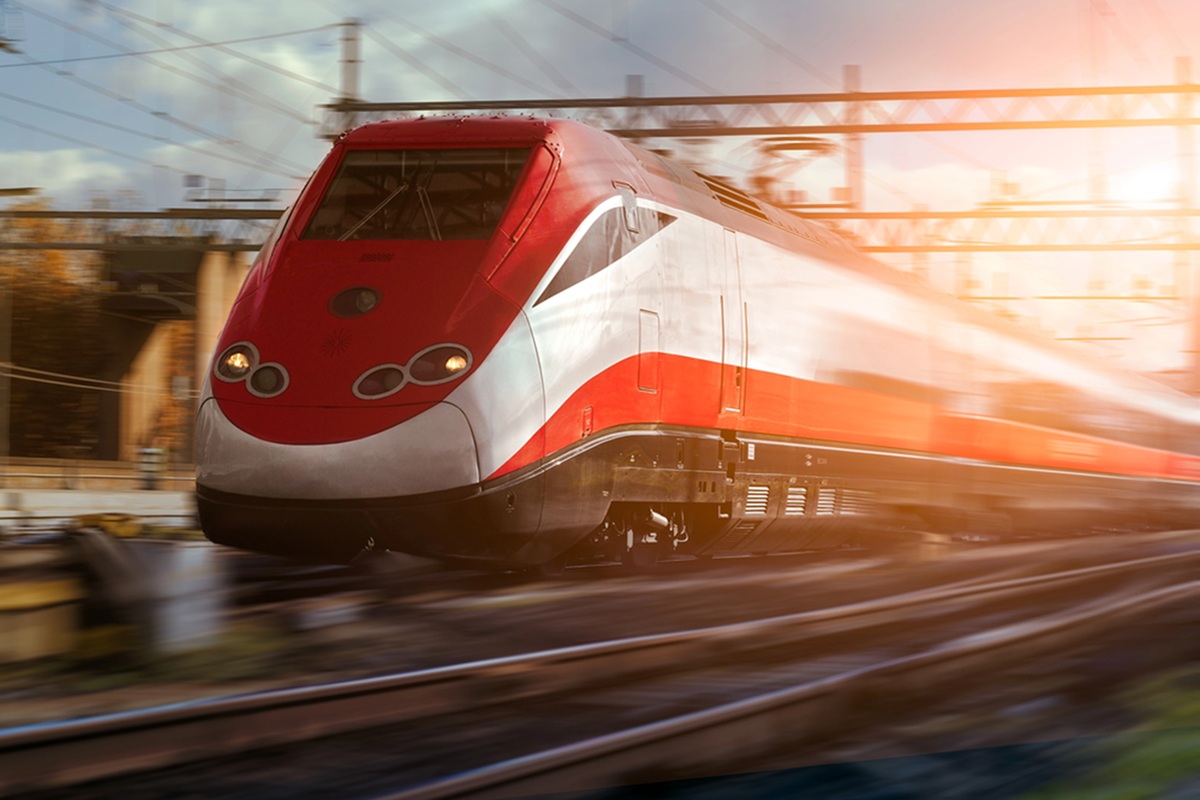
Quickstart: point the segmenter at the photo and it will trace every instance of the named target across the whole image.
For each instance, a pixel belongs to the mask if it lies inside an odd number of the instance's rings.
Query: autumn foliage
[[[79,380],[99,377],[103,359],[100,300],[102,295],[98,275],[99,254],[81,251],[0,248],[0,278],[8,290],[8,310],[0,299],[0,313],[8,312],[0,324],[10,325],[12,370],[1,368],[12,376],[9,429],[10,455],[29,457],[91,457],[97,445],[97,420],[100,408],[100,392],[95,381]],[[3,219],[0,235],[6,242],[48,242],[69,239],[67,225],[59,219]],[[13,207],[17,209],[42,210],[46,206],[41,200]]]

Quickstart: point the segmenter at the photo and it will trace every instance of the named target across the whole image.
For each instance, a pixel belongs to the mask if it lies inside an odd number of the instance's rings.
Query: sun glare
[[[1147,205],[1178,201],[1180,177],[1176,168],[1170,164],[1156,164],[1135,168],[1112,176],[1110,183],[1110,195],[1113,200],[1130,205]]]

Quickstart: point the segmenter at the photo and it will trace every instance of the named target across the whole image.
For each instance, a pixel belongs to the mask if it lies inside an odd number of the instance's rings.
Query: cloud
[[[58,205],[64,205],[64,200],[71,198],[70,202],[80,206],[84,204],[83,198],[91,191],[105,191],[126,186],[128,179],[127,171],[120,166],[103,160],[95,151],[76,149],[33,151],[0,151],[0,172],[7,186],[30,186],[39,188],[43,194]]]

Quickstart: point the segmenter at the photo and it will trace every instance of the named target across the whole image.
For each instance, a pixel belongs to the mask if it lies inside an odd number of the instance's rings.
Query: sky
[[[362,24],[360,97],[369,101],[504,100],[617,97],[625,94],[628,75],[640,75],[646,96],[839,92],[845,65],[859,65],[865,90],[934,90],[1174,83],[1178,56],[1191,57],[1200,79],[1200,4],[1190,0],[450,0],[271,1],[221,0],[2,0],[0,36],[20,52],[0,52],[0,189],[33,186],[56,208],[78,209],[102,202],[117,208],[151,209],[186,205],[191,192],[223,190],[228,198],[277,197],[276,205],[289,201],[329,147],[319,136],[320,106],[341,94],[341,22],[354,18]],[[1022,197],[1040,200],[1081,200],[1088,194],[1088,167],[1100,154],[1113,200],[1135,203],[1171,196],[1179,183],[1174,130],[1092,135],[1075,132],[884,135],[866,137],[867,209],[967,209],[987,200],[1001,181],[1018,185]],[[981,286],[1031,294],[1075,291],[1080,280],[1125,281],[1130,264],[1092,265],[1068,279],[1048,268],[1045,256],[1022,256],[1003,260],[975,257],[967,267]],[[841,161],[825,158],[794,173],[796,185],[819,203],[843,180]],[[1152,309],[1143,332],[1156,347],[1183,358],[1176,309]],[[712,170],[735,176],[755,164],[755,147],[745,142],[717,146]],[[1132,267],[1158,287],[1172,284],[1170,262],[1150,258]],[[1101,325],[1119,325],[1130,309],[1096,308],[1087,312]],[[1053,327],[1071,328],[1078,311],[1036,310]],[[961,261],[941,270],[944,283],[963,270]]]

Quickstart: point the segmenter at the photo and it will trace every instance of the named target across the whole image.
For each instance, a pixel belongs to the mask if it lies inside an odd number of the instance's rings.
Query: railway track
[[[743,768],[757,754],[776,751],[782,730],[796,743],[826,735],[843,715],[829,709],[881,694],[918,702],[930,689],[1004,663],[1071,648],[1104,628],[1176,605],[1200,594],[1200,583],[1191,579],[1200,551],[1187,550],[1045,574],[971,580],[891,597],[744,622],[560,648],[388,676],[221,699],[0,731],[0,793],[48,790],[295,743],[353,731],[401,726],[410,734],[443,719],[490,713],[489,719],[514,718],[541,705],[586,698],[596,720],[573,725],[574,744],[528,742],[521,753],[510,752],[520,738],[500,733],[501,746],[477,746],[445,758],[420,756],[423,767],[409,772],[402,789],[384,779],[389,796],[409,798],[510,795],[607,784],[617,776],[686,776]],[[629,691],[647,686],[657,700],[633,713],[611,713],[611,707],[630,708]],[[739,676],[714,692],[711,679],[733,669]]]

